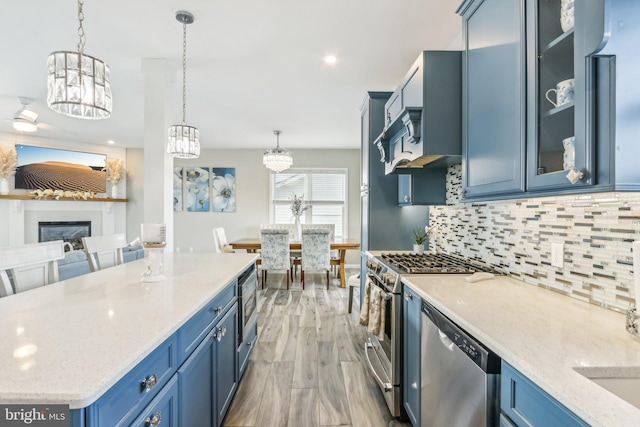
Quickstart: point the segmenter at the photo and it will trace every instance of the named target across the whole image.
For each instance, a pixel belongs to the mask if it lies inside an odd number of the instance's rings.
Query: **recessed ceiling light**
[[[109,145],[114,145],[115,143],[115,141],[113,140],[109,140],[107,141]]]
[[[338,61],[337,60],[336,56],[332,55],[328,55],[324,57],[324,62],[328,64],[334,64]]]

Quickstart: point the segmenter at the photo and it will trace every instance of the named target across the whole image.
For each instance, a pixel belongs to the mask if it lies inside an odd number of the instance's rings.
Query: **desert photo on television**
[[[18,155],[18,165],[15,176],[15,189],[47,189],[71,191],[77,191],[106,192],[106,155],[80,152],[52,148],[38,147],[17,144],[16,148]]]

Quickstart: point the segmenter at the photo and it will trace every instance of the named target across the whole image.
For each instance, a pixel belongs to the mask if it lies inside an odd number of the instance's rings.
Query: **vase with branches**
[[[5,146],[0,146],[0,194],[9,194],[9,184],[8,179],[15,174],[17,166],[17,152],[15,147]]]
[[[311,206],[304,203],[304,195],[300,196],[295,195],[294,193],[293,197],[293,201],[291,207],[291,211],[294,217],[294,222],[297,236],[296,236],[299,241],[301,238],[301,223],[300,218],[304,212],[306,210]]]
[[[123,159],[108,159],[106,168],[107,174],[107,179],[111,184],[111,197],[116,199],[117,195],[117,185],[121,180],[124,176],[125,172]]]

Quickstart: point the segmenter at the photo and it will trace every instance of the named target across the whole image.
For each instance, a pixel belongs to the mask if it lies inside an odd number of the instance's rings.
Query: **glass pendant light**
[[[293,161],[292,155],[290,151],[279,146],[279,135],[283,132],[279,130],[274,130],[274,134],[276,135],[277,139],[277,145],[275,149],[270,149],[266,151],[263,156],[263,163],[268,169],[272,170],[277,173],[287,169],[292,165]]]
[[[183,24],[183,51],[182,64],[183,70],[182,121],[181,125],[174,125],[169,127],[167,152],[176,158],[192,159],[199,157],[200,153],[199,132],[197,128],[186,125],[186,30],[186,25],[194,22],[194,18],[191,13],[184,11],[178,11],[176,14],[176,19]]]
[[[86,37],[83,27],[84,14],[83,9],[83,0],[78,0],[79,40],[77,52],[67,51],[57,51],[50,54],[48,58],[48,87],[47,104],[53,110],[61,114],[83,119],[105,119],[110,117],[112,108],[112,97],[110,81],[110,68],[103,60],[84,54],[84,49]]]

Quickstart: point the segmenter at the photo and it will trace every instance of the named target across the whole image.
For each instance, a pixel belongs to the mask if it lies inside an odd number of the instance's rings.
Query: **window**
[[[346,237],[347,203],[347,169],[289,169],[284,172],[271,174],[270,186],[271,190],[270,217],[272,223],[293,223],[293,217],[290,208],[294,194],[304,197],[304,203],[311,206],[302,214],[301,220],[302,224],[335,224],[335,237]]]

